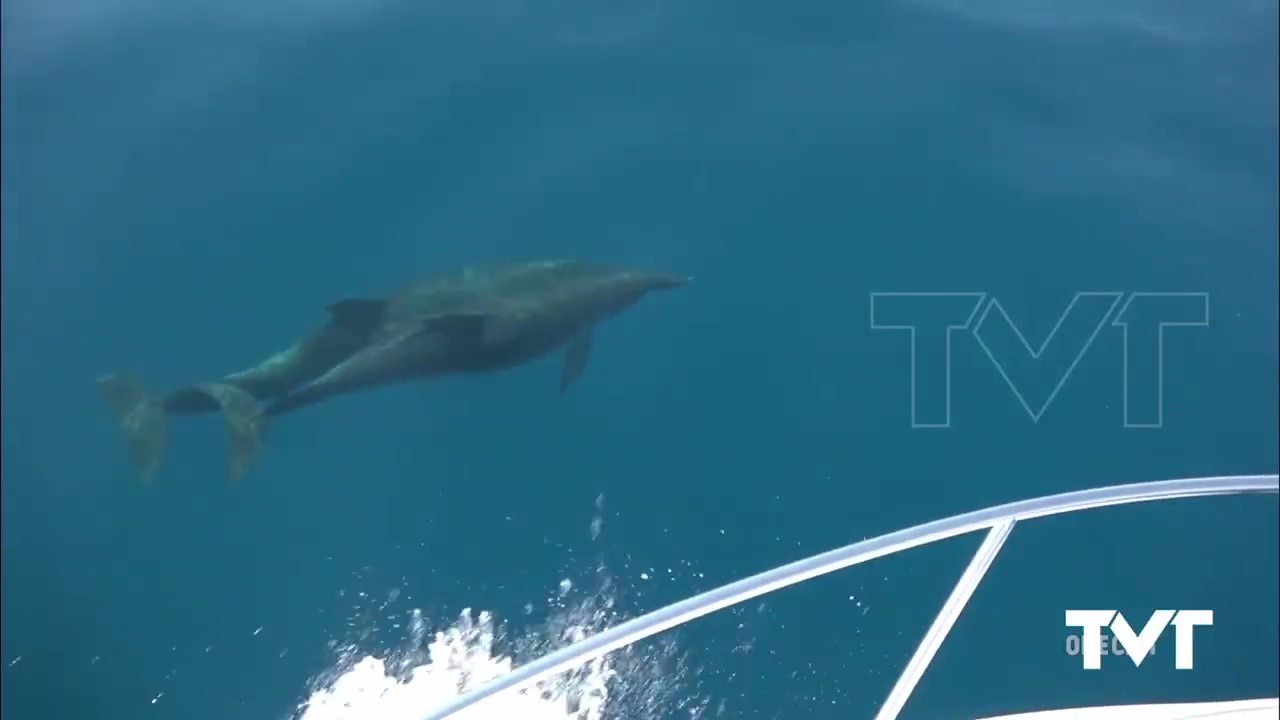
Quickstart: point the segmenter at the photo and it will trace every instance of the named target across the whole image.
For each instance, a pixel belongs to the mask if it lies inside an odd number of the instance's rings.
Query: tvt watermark
[[[1154,654],[1155,644],[1170,623],[1175,626],[1175,668],[1181,670],[1189,670],[1194,668],[1194,630],[1196,626],[1211,626],[1213,622],[1213,610],[1156,610],[1141,631],[1136,634],[1122,614],[1115,610],[1067,610],[1065,614],[1066,627],[1078,627],[1082,629],[1082,638],[1067,637],[1067,652],[1072,655],[1083,654],[1083,669],[1096,670],[1101,668],[1102,654],[1128,655],[1137,668],[1147,656]],[[1113,642],[1109,651],[1101,631],[1103,627],[1109,627]],[[1072,639],[1076,640],[1074,649]]]
[[[1038,347],[1032,345],[1012,319],[1001,301],[985,292],[876,292],[870,298],[871,329],[908,331],[910,340],[911,425],[915,428],[948,428],[951,422],[951,365],[953,336],[959,331],[967,332],[985,353],[1034,423],[1039,421],[1084,356],[1107,327],[1119,328],[1122,343],[1123,423],[1125,428],[1160,428],[1163,424],[1164,345],[1166,328],[1207,327],[1209,323],[1209,294],[1201,292],[1077,292]],[[996,350],[1010,345],[1010,339],[1033,364],[1048,365],[1041,359],[1049,350],[1059,360],[1051,391],[1035,399],[1025,381],[1016,384],[1009,370],[1013,358]],[[1061,332],[1068,325],[1072,331]]]

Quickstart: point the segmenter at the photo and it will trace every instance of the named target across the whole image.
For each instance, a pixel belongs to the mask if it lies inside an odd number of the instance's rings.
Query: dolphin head
[[[628,290],[638,299],[651,291],[668,290],[681,287],[690,282],[691,278],[681,274],[642,272],[633,271],[625,273],[620,285]]]
[[[675,289],[686,284],[692,279],[687,276],[676,274],[639,271],[623,271],[613,275],[599,284],[593,293],[596,312],[600,318],[610,317],[639,301],[652,291]]]
[[[624,304],[630,304],[636,302],[652,292],[659,291],[666,291],[684,286],[692,279],[688,276],[670,273],[629,272],[622,284]]]
[[[689,283],[693,277],[683,275],[664,273],[646,275],[648,290],[666,290],[681,287]]]

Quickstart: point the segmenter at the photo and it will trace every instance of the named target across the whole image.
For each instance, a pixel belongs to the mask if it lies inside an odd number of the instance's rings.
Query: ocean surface
[[[998,503],[1093,486],[1191,476],[1276,472],[1278,455],[1277,3],[1272,0],[869,0],[864,2],[397,0],[13,0],[3,4],[2,712],[5,720],[413,719],[413,710],[319,708],[340,675],[376,696],[384,675],[367,656],[434,674],[436,697],[570,638],[765,569],[884,532]],[[1236,699],[1278,694],[1280,515],[1274,495],[1121,507],[1019,525],[901,717],[959,718],[1088,704]],[[217,417],[176,418],[160,471],[143,486],[93,382],[102,373],[131,373],[157,392],[255,364],[324,322],[326,305],[487,261],[569,257],[694,276],[688,287],[650,297],[597,329],[586,374],[562,397],[556,356],[501,374],[424,382],[331,401],[274,424],[258,467],[235,486],[225,480],[226,433]],[[691,623],[594,669],[532,710],[494,710],[477,718],[589,718],[835,720],[873,716],[979,542],[969,535],[826,576]],[[1214,610],[1214,625],[1196,630],[1194,670],[1175,670],[1172,630],[1140,666],[1112,655],[1094,672],[1067,651],[1069,608],[1117,608],[1137,627],[1157,608]]]

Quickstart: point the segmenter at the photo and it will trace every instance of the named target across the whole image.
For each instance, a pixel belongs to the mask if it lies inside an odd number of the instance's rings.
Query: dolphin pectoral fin
[[[588,329],[572,341],[566,350],[563,358],[560,385],[560,393],[565,393],[568,389],[582,374],[586,366],[590,353],[592,338],[592,331]]]
[[[386,300],[368,299],[346,299],[328,306],[332,324],[357,330],[369,330],[379,325],[384,321],[388,304]]]
[[[225,383],[205,383],[196,387],[214,399],[222,409],[229,437],[229,462],[227,472],[228,481],[238,482],[256,462],[261,452],[263,436],[267,428],[267,420],[257,400],[243,389]]]
[[[487,326],[488,321],[493,317],[489,314],[480,312],[461,312],[444,314],[431,317],[423,321],[422,330],[427,332],[438,333],[455,342],[466,344],[477,342],[482,338]]]
[[[125,376],[112,374],[98,377],[96,381],[99,393],[125,433],[131,460],[138,470],[140,479],[145,485],[151,478],[157,469],[167,442],[168,418],[163,406],[152,398],[146,388],[138,380]]]

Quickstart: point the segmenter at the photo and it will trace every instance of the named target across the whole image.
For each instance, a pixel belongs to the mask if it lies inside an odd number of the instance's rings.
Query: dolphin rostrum
[[[491,372],[520,365],[563,348],[560,391],[564,393],[585,370],[594,326],[626,309],[651,291],[680,287],[690,280],[685,276],[602,267],[572,259],[516,263],[469,269],[455,276],[425,280],[379,299],[346,299],[329,306],[329,322],[290,348],[249,369],[209,382],[180,388],[156,400],[140,382],[123,375],[98,377],[98,390],[125,432],[132,460],[145,482],[156,472],[166,443],[169,416],[223,412],[230,437],[228,479],[239,480],[257,460],[268,420],[333,397],[378,387],[447,375]]]

